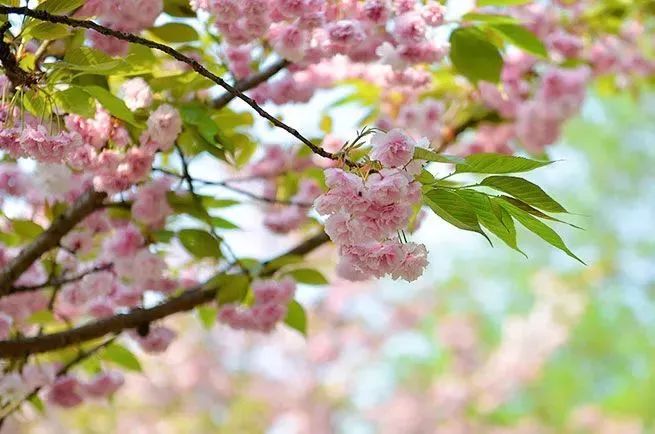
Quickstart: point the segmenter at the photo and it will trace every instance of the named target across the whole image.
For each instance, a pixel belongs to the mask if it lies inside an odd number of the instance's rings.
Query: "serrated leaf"
[[[566,245],[560,236],[550,227],[527,212],[505,201],[500,201],[499,204],[504,208],[522,225],[527,229],[535,234],[551,245],[561,250],[571,257],[585,265],[587,265],[571,251]]]
[[[128,370],[133,371],[141,372],[142,368],[140,363],[136,356],[129,350],[120,344],[112,343],[106,347],[102,353],[101,358],[104,360],[112,362]]]
[[[501,174],[525,172],[533,170],[537,168],[545,166],[552,163],[551,161],[539,161],[530,159],[523,157],[491,153],[479,153],[470,155],[465,158],[465,163],[457,164],[456,169],[456,173],[472,173],[495,174]]]
[[[299,283],[307,284],[312,285],[323,285],[328,284],[327,279],[319,271],[312,269],[303,268],[287,271],[285,274],[290,276]]]
[[[217,316],[217,311],[213,306],[200,306],[196,308],[196,311],[200,320],[202,324],[205,329],[209,329],[215,324]]]
[[[503,195],[492,199],[499,201],[504,201],[508,202],[514,206],[525,211],[534,216],[539,218],[556,222],[568,225],[577,229],[584,229],[574,224],[556,218],[551,216],[537,209],[518,199],[511,197]]]
[[[489,240],[485,233],[481,229],[475,210],[466,200],[454,193],[443,189],[433,189],[424,194],[424,201],[437,215],[447,222],[461,229],[476,232],[482,235]]]
[[[501,207],[491,201],[489,197],[482,193],[471,190],[458,190],[456,193],[469,202],[476,212],[480,224],[486,228],[511,248],[521,253],[523,253],[518,247],[517,243],[515,226],[511,217],[508,212]]]
[[[86,117],[94,117],[96,110],[94,98],[89,94],[80,88],[76,87],[71,87],[69,88],[55,93],[55,97],[58,107],[69,113],[74,113]]]
[[[548,53],[546,48],[542,41],[533,33],[529,30],[521,25],[509,23],[492,23],[489,27],[495,30],[502,37],[513,45],[531,54],[544,58],[548,56]]]
[[[533,183],[522,178],[507,176],[492,176],[484,179],[480,184],[508,194],[532,206],[548,212],[565,213],[567,210],[543,191],[540,187]]]
[[[196,30],[192,27],[186,24],[175,22],[170,22],[157,27],[150,28],[148,31],[163,41],[173,43],[190,42],[198,40],[199,36]]]
[[[450,52],[450,58],[457,71],[474,83],[480,81],[487,81],[495,83],[499,81],[503,63],[502,57],[498,49],[495,45],[488,41],[488,37],[479,29],[475,27],[466,27],[456,29],[451,33],[450,40],[451,47]]]
[[[299,331],[303,336],[307,336],[307,317],[304,307],[294,300],[289,303],[287,309],[287,313],[285,318],[284,323],[293,329]]]
[[[464,158],[457,156],[442,154],[424,148],[416,147],[414,153],[414,159],[419,160],[423,160],[435,162],[454,164],[462,164],[466,161]]]
[[[99,86],[85,86],[83,89],[97,100],[111,115],[128,123],[139,128],[141,126],[137,121],[132,113],[121,99],[114,95],[106,89]]]
[[[210,233],[200,229],[183,229],[178,232],[178,238],[186,250],[195,257],[200,259],[205,258],[221,258],[220,242]]]

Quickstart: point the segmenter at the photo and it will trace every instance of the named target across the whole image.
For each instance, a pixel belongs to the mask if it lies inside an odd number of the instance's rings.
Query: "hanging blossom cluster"
[[[2,129],[0,133],[0,148],[14,158],[31,158],[41,163],[67,166],[81,177],[76,183],[78,194],[91,184],[98,191],[113,193],[127,190],[135,184],[146,180],[150,173],[155,154],[160,151],[168,151],[173,145],[182,128],[182,122],[177,109],[167,104],[160,104],[148,117],[145,129],[135,144],[129,132],[122,123],[98,105],[94,118],[87,118],[74,114],[65,115],[64,122],[67,130],[51,133],[47,127],[30,115],[23,115],[21,120],[15,111],[4,105],[1,109]],[[148,108],[153,102],[152,92],[143,79],[135,78],[125,82],[120,89],[127,106],[134,110]]]
[[[295,281],[289,278],[285,278],[281,280],[257,280],[252,283],[252,290],[254,297],[254,305],[246,307],[239,304],[228,304],[221,307],[218,314],[218,320],[235,329],[268,332],[272,331],[278,322],[285,318],[289,302],[293,299],[296,289]]]
[[[384,167],[378,172],[368,174],[365,179],[354,173],[347,172],[339,168],[329,168],[325,172],[328,191],[316,200],[315,205],[317,212],[328,217],[325,223],[326,232],[339,247],[341,260],[337,267],[338,273],[349,280],[359,280],[390,275],[395,279],[415,280],[421,275],[427,264],[427,251],[424,245],[402,242],[400,231],[406,228],[415,209],[420,206],[422,197],[420,184],[413,179],[415,172],[422,165],[412,161],[416,142],[400,130],[393,130],[387,133],[379,132],[370,139],[373,146],[371,157]]]

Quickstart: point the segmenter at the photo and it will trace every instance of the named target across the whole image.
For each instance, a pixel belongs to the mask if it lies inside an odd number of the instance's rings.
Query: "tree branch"
[[[14,89],[22,86],[31,87],[38,81],[36,74],[31,74],[21,68],[8,43],[4,41],[4,34],[8,31],[12,24],[7,20],[0,28],[0,61],[7,77],[11,82]]]
[[[48,352],[89,341],[113,333],[119,333],[124,330],[138,327],[142,324],[149,323],[166,317],[176,313],[190,310],[197,306],[213,301],[221,288],[210,283],[205,283],[193,289],[188,290],[181,295],[148,309],[138,308],[124,314],[120,314],[75,328],[61,332],[45,335],[6,341],[0,341],[0,358],[20,358],[32,354]],[[312,251],[328,241],[328,237],[325,233],[321,232],[298,245],[284,254],[261,264],[266,266],[276,259],[289,255],[304,255]],[[273,274],[277,268],[272,267],[266,269],[265,277]]]
[[[267,68],[242,80],[236,82],[234,86],[237,89],[241,91],[245,91],[253,88],[266,81],[270,78],[289,65],[289,61],[285,59],[282,59],[272,64]],[[213,100],[213,107],[219,109],[224,107],[235,98],[234,94],[228,92]]]
[[[234,97],[241,99],[261,116],[269,121],[276,127],[284,130],[303,143],[315,153],[328,159],[339,160],[338,156],[326,151],[306,138],[296,130],[278,119],[266,111],[253,100],[236,87],[231,85],[221,78],[207,69],[197,61],[166,45],[129,33],[122,32],[105,27],[92,21],[75,19],[67,16],[56,15],[40,10],[35,10],[25,7],[16,7],[0,6],[0,14],[14,14],[32,17],[37,20],[63,24],[73,27],[90,29],[107,36],[111,36],[121,40],[142,45],[162,52],[190,66],[194,71],[218,84]],[[357,165],[346,160],[346,164]]]
[[[97,192],[91,189],[80,196],[73,205],[53,221],[49,228],[39,235],[32,243],[27,246],[0,271],[0,297],[7,295],[11,292],[11,288],[15,281],[44,253],[57,246],[62,238],[82,220],[96,210],[102,207],[103,201],[107,197],[106,193]]]

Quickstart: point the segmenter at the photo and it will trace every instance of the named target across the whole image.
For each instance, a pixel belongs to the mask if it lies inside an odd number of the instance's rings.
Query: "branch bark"
[[[221,288],[212,286],[206,283],[148,309],[140,308],[134,309],[125,314],[120,314],[75,328],[61,332],[27,338],[5,341],[0,341],[0,358],[19,358],[34,354],[52,351],[89,341],[113,333],[119,333],[124,330],[134,328],[169,316],[176,313],[190,310],[197,306],[213,301]],[[330,238],[322,232],[310,238],[285,253],[264,263],[264,267],[280,257],[290,255],[305,255],[327,242]],[[264,275],[270,275],[277,270],[271,266]]]
[[[8,43],[4,41],[4,35],[11,26],[11,23],[7,21],[0,28],[0,62],[8,79],[10,80],[14,89],[23,86],[30,87],[36,84],[37,80],[36,75],[29,73],[21,68]]]
[[[93,190],[89,190],[78,198],[75,203],[62,214],[53,221],[49,228],[39,235],[32,243],[27,246],[0,271],[0,297],[4,296],[10,293],[13,284],[41,255],[58,245],[62,238],[80,222],[86,217],[96,210],[102,207],[104,199],[107,197],[106,193],[97,192]]]
[[[40,10],[35,10],[25,7],[18,7],[0,6],[0,14],[13,14],[32,17],[37,20],[63,24],[73,27],[89,29],[104,35],[114,37],[121,40],[142,45],[160,51],[189,66],[199,74],[211,80],[223,88],[234,97],[241,99],[261,116],[269,121],[276,127],[286,131],[320,156],[338,161],[338,156],[326,151],[312,142],[301,134],[295,129],[281,121],[266,111],[253,100],[236,87],[231,85],[221,78],[207,69],[197,61],[166,45],[132,34],[111,29],[88,20],[80,20],[60,15],[56,15]],[[356,163],[345,161],[351,166]]]
[[[241,91],[245,91],[253,88],[266,81],[291,63],[285,59],[282,59],[272,64],[265,69],[244,79],[237,82],[234,86],[237,89]],[[224,107],[235,98],[234,94],[227,92],[214,100],[213,103],[214,108],[220,109]]]

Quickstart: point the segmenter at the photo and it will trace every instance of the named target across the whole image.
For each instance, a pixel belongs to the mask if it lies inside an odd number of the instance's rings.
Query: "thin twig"
[[[281,59],[263,70],[244,79],[236,82],[234,86],[237,90],[244,91],[253,88],[266,81],[291,63],[285,59]],[[227,92],[226,93],[213,100],[212,105],[213,103],[214,108],[222,108],[235,98],[234,94]]]
[[[78,281],[84,278],[85,276],[96,273],[109,270],[112,268],[113,264],[109,263],[96,266],[90,269],[71,276],[61,276],[57,278],[50,279],[47,281],[36,285],[14,286],[9,290],[8,294],[14,294],[22,292],[29,292],[45,288],[51,286],[59,286]]]

